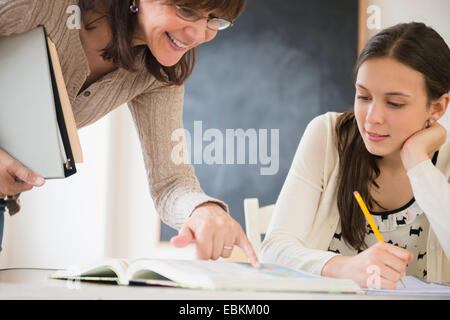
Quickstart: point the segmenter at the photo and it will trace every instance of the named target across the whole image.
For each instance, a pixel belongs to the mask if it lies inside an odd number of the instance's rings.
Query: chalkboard
[[[309,1],[287,0],[248,0],[246,10],[232,28],[219,32],[214,40],[199,47],[196,68],[185,86],[184,127],[191,135],[190,156],[202,188],[207,194],[224,201],[229,205],[231,215],[245,228],[243,202],[244,198],[257,197],[261,206],[275,203],[285,180],[299,142],[306,126],[314,117],[328,111],[345,111],[353,106],[354,92],[353,68],[357,57],[357,19],[358,5],[357,0],[321,0]],[[232,143],[226,136],[227,129],[235,131],[239,129],[248,134],[245,161],[238,161],[238,145],[235,139],[233,163],[233,148],[226,149],[226,143]],[[215,134],[223,137],[223,154],[216,154],[218,148],[210,154],[223,159],[223,164],[212,164],[203,156],[208,146],[218,138]],[[161,232],[161,240],[166,241],[178,232],[163,224]],[[261,146],[268,149],[267,156],[274,155],[269,163],[263,164],[264,157],[260,157]],[[198,132],[214,133],[209,140],[198,136]],[[278,130],[278,146],[271,143],[272,135],[275,139]],[[262,175],[262,167],[272,174]],[[255,133],[258,139],[256,152],[254,141]],[[277,169],[275,161],[277,150],[279,161]],[[201,142],[194,146],[194,140]],[[258,156],[255,164],[255,152]],[[264,144],[264,136],[268,142]]]

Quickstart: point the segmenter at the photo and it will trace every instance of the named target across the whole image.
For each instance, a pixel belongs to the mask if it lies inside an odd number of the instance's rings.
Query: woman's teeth
[[[176,39],[170,34],[167,31],[166,33],[172,42],[178,47],[183,49],[187,49],[189,47],[185,45]]]

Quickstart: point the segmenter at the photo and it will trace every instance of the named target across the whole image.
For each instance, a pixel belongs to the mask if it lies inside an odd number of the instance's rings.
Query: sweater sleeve
[[[29,25],[30,17],[33,11],[35,5],[35,1],[31,0],[0,0],[0,37],[7,36],[14,34],[22,33],[30,29]]]
[[[47,32],[50,35],[54,29],[61,26],[66,27],[66,21],[74,14],[69,11],[68,10],[70,6],[78,2],[75,0],[0,0],[0,37],[2,37],[25,32],[35,28],[39,25],[45,25]]]
[[[328,128],[324,116],[312,120],[306,129],[298,147],[291,167],[275,206],[273,216],[260,251],[260,261],[268,263],[275,263],[316,274],[320,274],[325,263],[337,254],[330,252],[305,247],[305,243],[313,224],[319,205],[323,189],[324,164],[326,160]],[[320,237],[322,235],[318,234],[314,236]]]
[[[228,213],[228,206],[223,202],[208,196],[202,191],[192,165],[182,160],[187,159],[187,149],[185,141],[182,117],[184,86],[162,86],[138,96],[128,103],[131,112],[138,132],[150,186],[150,192],[155,204],[155,207],[163,222],[174,228],[179,230],[197,206],[207,202],[217,203]]]
[[[443,173],[432,164],[431,160],[426,160],[416,165],[407,172],[413,191],[416,200],[425,213],[432,229],[436,235],[448,259],[450,259],[450,184]]]

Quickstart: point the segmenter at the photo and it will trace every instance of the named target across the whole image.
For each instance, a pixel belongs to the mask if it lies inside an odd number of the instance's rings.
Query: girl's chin
[[[379,148],[375,148],[371,146],[367,146],[366,144],[366,149],[371,155],[379,157],[384,157],[395,154],[396,153],[400,151],[400,149],[395,149]]]

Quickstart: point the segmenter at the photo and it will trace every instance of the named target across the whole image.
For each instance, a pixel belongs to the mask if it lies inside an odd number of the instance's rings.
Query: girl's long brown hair
[[[366,223],[365,218],[353,196],[353,192],[358,189],[371,212],[375,204],[382,207],[370,194],[370,188],[380,188],[376,183],[376,179],[381,173],[376,161],[381,157],[369,153],[366,148],[357,126],[354,111],[350,110],[339,116],[336,124],[337,146],[339,157],[338,196],[337,203],[341,220],[342,236],[346,243],[356,249],[367,249],[364,239],[366,234]],[[369,40],[358,59],[355,68],[355,79],[361,65],[370,58],[388,57],[393,58],[402,63],[423,74],[429,102],[434,101],[450,91],[450,50],[446,43],[436,31],[422,23],[399,24],[382,31]]]
[[[112,33],[112,40],[102,51],[102,57],[106,60],[111,61],[119,67],[135,72],[138,65],[136,59],[144,51],[144,59],[147,70],[157,79],[169,85],[180,85],[184,83],[191,74],[195,65],[196,57],[196,48],[192,49],[186,53],[183,57],[176,65],[169,67],[161,65],[154,56],[146,45],[132,47],[132,38],[137,26],[137,16],[130,11],[131,0],[79,0],[82,19],[87,11],[92,10],[102,15],[107,21]],[[201,9],[207,11],[212,11],[219,16],[234,21],[243,11],[247,0],[156,0],[154,1],[161,1],[165,4],[187,6],[196,9]],[[89,25],[85,27],[89,31]],[[135,1],[138,5],[140,1]]]

